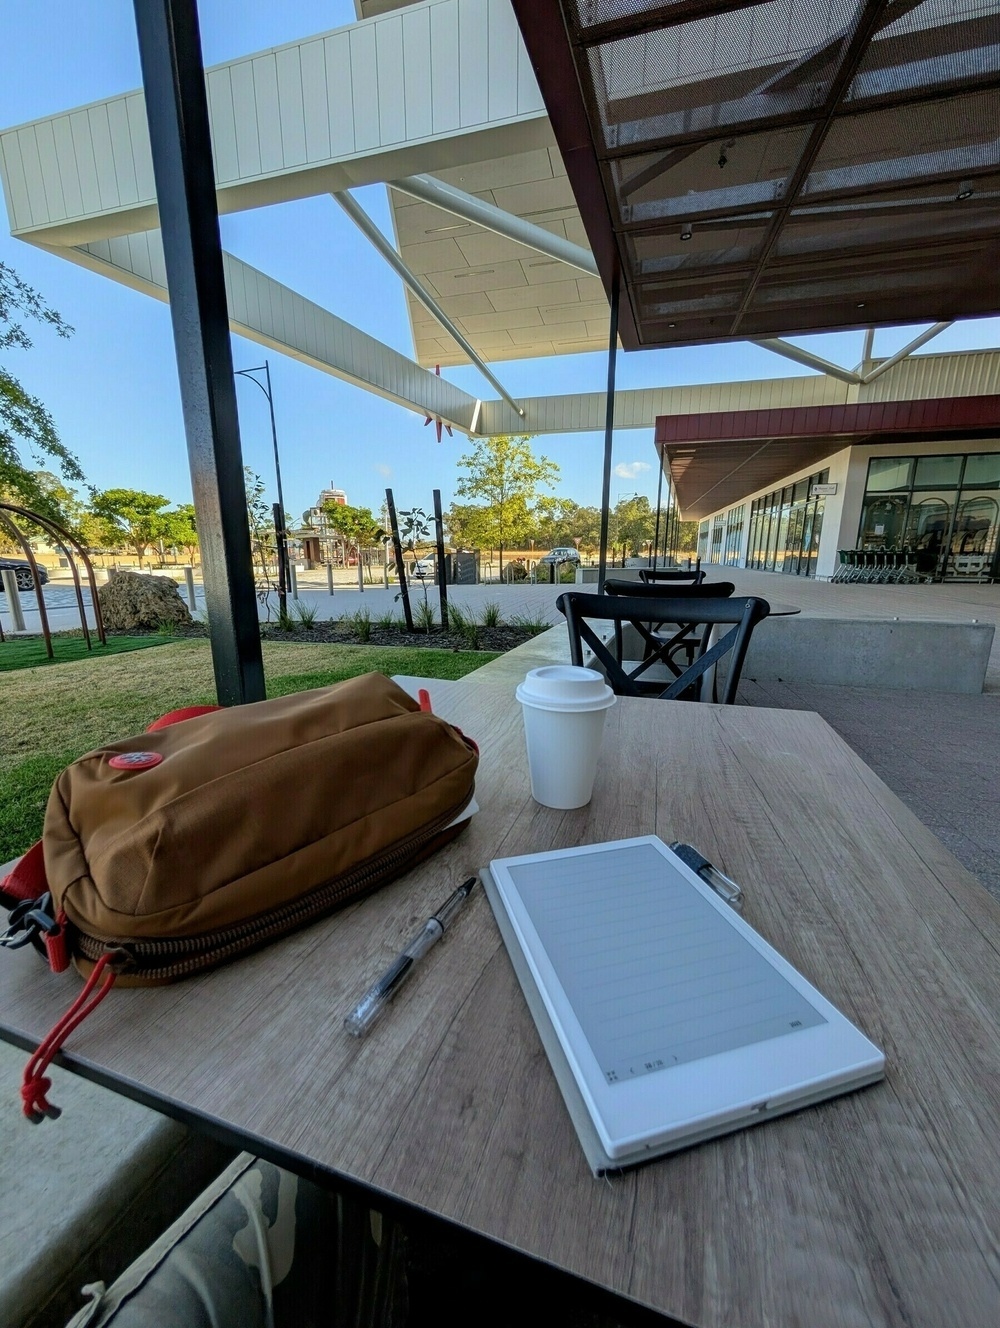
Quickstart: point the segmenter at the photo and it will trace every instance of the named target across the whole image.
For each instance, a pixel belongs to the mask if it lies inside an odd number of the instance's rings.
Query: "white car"
[[[434,580],[434,559],[426,558],[428,559],[418,559],[409,565],[408,571],[411,578],[422,580]]]

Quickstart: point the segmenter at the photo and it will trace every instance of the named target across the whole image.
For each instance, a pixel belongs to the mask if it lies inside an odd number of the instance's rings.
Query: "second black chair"
[[[650,696],[662,699],[702,700],[704,677],[728,653],[728,672],[720,702],[733,705],[753,628],[770,613],[767,601],[754,597],[733,598],[599,595],[569,592],[559,596],[557,606],[567,619],[572,664],[583,665],[585,648],[589,649],[616,694],[627,696]],[[731,629],[713,643],[711,629],[701,632],[696,642],[697,656],[689,666],[680,671],[669,651],[675,637],[660,639],[654,627],[670,624],[686,628],[719,628],[728,625]],[[593,624],[610,623],[616,627],[616,636],[624,624],[633,627],[644,642],[647,656],[631,669],[613,655]],[[663,681],[644,677],[655,664],[664,664],[675,679],[664,687]]]

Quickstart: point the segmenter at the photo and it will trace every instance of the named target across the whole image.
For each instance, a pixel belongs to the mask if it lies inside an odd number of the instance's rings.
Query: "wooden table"
[[[481,742],[480,813],[465,836],[411,876],[360,905],[219,972],[169,988],[116,991],[70,1039],[66,1064],[177,1115],[206,1119],[249,1148],[262,1148],[305,1172],[332,1174],[453,1221],[687,1323],[732,1328],[883,1325],[984,1328],[1000,1318],[1000,1002],[997,979],[1000,908],[816,714],[622,699],[610,712],[598,785],[591,806],[571,813],[541,809],[528,796],[519,713],[508,685],[473,676],[449,692],[443,709]],[[492,857],[648,832],[692,842],[746,887],[746,918],[887,1052],[885,1083],[651,1164],[612,1182],[591,1179],[484,896],[475,897],[377,1031],[361,1044],[343,1034],[340,1021],[360,991],[458,881]],[[17,951],[0,962],[4,1036],[25,1045],[40,1037],[78,988],[74,978],[50,976],[31,952]],[[17,1085],[9,1084],[8,1110],[17,1111]]]

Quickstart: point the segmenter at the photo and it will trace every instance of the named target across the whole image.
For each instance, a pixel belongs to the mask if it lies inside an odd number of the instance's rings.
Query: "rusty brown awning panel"
[[[960,398],[940,398],[812,407],[661,416],[657,418],[655,439],[658,452],[664,456],[684,519],[698,518],[740,501],[751,493],[774,486],[791,472],[813,467],[840,448],[865,442],[907,442],[995,437],[1000,431],[1000,395]]]

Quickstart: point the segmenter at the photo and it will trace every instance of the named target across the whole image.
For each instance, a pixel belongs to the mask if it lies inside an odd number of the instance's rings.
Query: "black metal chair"
[[[680,583],[687,582],[699,585],[704,579],[706,575],[705,571],[700,569],[666,569],[644,568],[639,571],[640,581],[645,584],[664,583]]]
[[[734,598],[600,595],[566,592],[557,599],[557,606],[567,619],[572,663],[582,666],[584,647],[588,647],[616,695],[692,700],[702,700],[702,682],[709,670],[728,654],[730,666],[720,702],[733,705],[753,628],[770,613],[767,601],[754,597]],[[603,622],[615,624],[616,634],[625,623],[633,627],[644,642],[647,656],[631,670],[626,668],[590,624]],[[682,670],[670,655],[677,635],[662,639],[653,629],[658,625],[680,626],[681,631],[696,631],[696,658]],[[643,677],[654,664],[663,664],[675,678],[665,688],[662,681]],[[712,643],[713,628],[727,625],[731,629]]]
[[[735,586],[732,582],[705,583],[691,585],[675,584],[670,585],[637,583],[630,581],[609,579],[604,582],[604,593],[611,595],[661,599],[667,596],[686,599],[691,597],[728,598],[734,594]],[[685,667],[693,663],[699,642],[694,633],[695,623],[675,624],[677,630],[668,638],[662,633],[654,632],[650,623],[649,628],[650,637],[661,643],[658,648],[661,654],[665,651],[674,663],[678,655],[685,656]],[[615,648],[618,661],[622,659],[622,631],[620,622],[615,624]],[[643,660],[648,659],[653,646],[647,643],[644,650]]]

